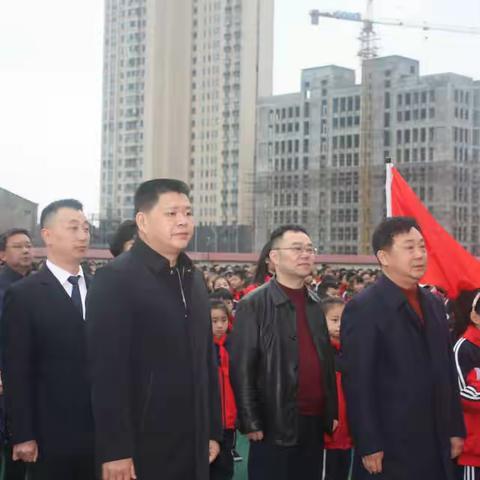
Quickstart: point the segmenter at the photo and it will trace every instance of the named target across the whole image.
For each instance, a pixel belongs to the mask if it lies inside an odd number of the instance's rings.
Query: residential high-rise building
[[[355,71],[335,66],[328,66],[303,70],[300,93],[260,98],[257,109],[257,133],[255,225],[255,246],[259,249],[273,228],[279,224],[297,222],[305,225],[322,252],[354,254],[363,253],[360,235],[365,221],[374,226],[385,214],[385,159],[390,158],[440,223],[473,253],[480,254],[479,218],[478,209],[480,181],[480,82],[452,73],[420,76],[418,62],[404,57],[390,56],[366,61],[371,89],[370,96],[372,117],[369,130],[372,136],[370,147],[372,154],[367,169],[370,193],[369,218],[361,214],[366,196],[362,190],[361,132],[362,86],[355,83]]]
[[[144,176],[144,130],[146,31],[147,26],[146,11],[146,0],[105,0],[105,23],[104,46],[102,135],[100,214],[102,219],[111,221],[133,218],[133,196],[137,186]]]
[[[253,183],[255,148],[255,119],[257,97],[272,94],[273,34],[273,0],[106,0],[105,27],[103,127],[101,189],[101,214],[104,218],[117,219],[131,218],[133,214],[133,194],[138,183],[145,179],[168,176],[183,179],[191,185],[196,218],[200,226],[241,228],[253,225]]]

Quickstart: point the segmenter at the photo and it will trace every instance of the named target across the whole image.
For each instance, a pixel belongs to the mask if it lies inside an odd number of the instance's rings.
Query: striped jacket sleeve
[[[472,345],[469,341],[464,338],[460,338],[456,343],[454,347],[454,355],[459,385],[460,393],[464,410],[476,410],[480,411],[480,365],[476,365],[471,350],[473,348],[479,348]]]

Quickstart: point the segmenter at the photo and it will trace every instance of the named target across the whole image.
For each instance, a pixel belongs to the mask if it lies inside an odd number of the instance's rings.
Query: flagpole
[[[392,217],[392,171],[393,165],[390,158],[387,158],[386,161],[386,207],[387,217]]]

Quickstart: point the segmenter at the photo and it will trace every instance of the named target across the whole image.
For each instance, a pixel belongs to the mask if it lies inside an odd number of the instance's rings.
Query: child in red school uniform
[[[462,454],[457,459],[459,480],[480,480],[480,292],[478,292],[473,301],[468,325],[465,331],[453,347],[459,382],[462,405],[467,433]]]
[[[235,433],[237,410],[234,396],[229,377],[229,357],[228,346],[229,314],[224,302],[220,300],[212,300],[210,302],[212,327],[218,362],[218,373],[222,407],[223,439],[220,454],[210,467],[210,480],[232,480],[234,472],[232,449],[235,443]]]
[[[335,352],[335,361],[338,401],[338,426],[332,435],[325,435],[324,441],[325,443],[324,464],[322,480],[348,480],[352,461],[352,449],[353,445],[347,421],[347,416],[345,399],[342,387],[341,378],[340,335],[341,318],[345,305],[344,301],[339,298],[331,297],[322,301],[322,308],[325,315],[331,344]]]

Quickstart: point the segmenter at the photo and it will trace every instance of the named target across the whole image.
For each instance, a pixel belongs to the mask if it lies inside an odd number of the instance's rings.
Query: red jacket
[[[225,347],[225,343],[227,339],[227,335],[220,338],[214,337],[214,341],[217,351],[219,382],[219,386],[221,395],[222,415],[223,429],[235,429],[236,425],[237,409],[232,387],[231,386],[229,375],[229,353]]]
[[[462,404],[467,433],[463,452],[457,460],[460,465],[480,467],[480,329],[471,324],[465,333],[457,342],[454,348],[455,358],[459,381]]]
[[[342,450],[347,450],[352,448],[353,444],[348,424],[347,417],[346,402],[342,386],[340,366],[339,365],[339,356],[340,344],[332,340],[331,343],[335,351],[336,376],[338,403],[338,426],[333,435],[324,434],[325,448],[331,450],[335,449]]]

